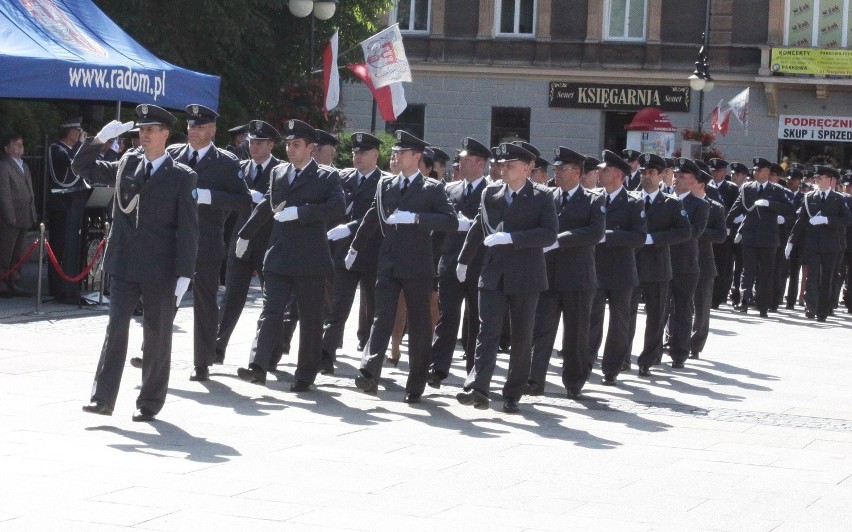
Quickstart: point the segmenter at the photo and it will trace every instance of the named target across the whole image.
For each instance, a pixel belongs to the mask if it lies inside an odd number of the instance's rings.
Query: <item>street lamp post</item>
[[[300,18],[309,17],[312,13],[311,21],[310,46],[310,68],[313,69],[315,57],[315,19],[324,20],[330,19],[334,14],[337,8],[338,0],[288,0],[288,6],[290,11],[295,17]]]
[[[688,78],[691,89],[699,92],[699,100],[698,123],[697,131],[700,135],[702,131],[704,99],[705,93],[713,89],[715,84],[710,75],[708,60],[709,40],[711,9],[711,0],[706,0],[705,30],[702,36],[703,40],[703,44],[699,50],[693,74]]]

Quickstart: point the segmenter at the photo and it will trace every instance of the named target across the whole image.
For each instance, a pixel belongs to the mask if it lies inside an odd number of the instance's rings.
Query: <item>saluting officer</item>
[[[346,321],[352,308],[356,291],[360,285],[362,312],[372,319],[375,309],[375,291],[378,256],[382,238],[381,232],[375,232],[365,244],[354,263],[347,269],[344,262],[357,229],[373,202],[379,180],[393,176],[380,170],[377,165],[381,140],[365,132],[355,132],[351,137],[353,168],[341,170],[341,182],[346,201],[346,213],[342,222],[327,232],[327,239],[334,244],[334,278],[331,311],[325,321],[322,343],[322,358],[321,373],[332,375],[337,348],[341,345]]]
[[[508,413],[519,412],[519,399],[529,391],[533,323],[539,293],[548,288],[543,249],[555,243],[558,227],[558,222],[550,190],[531,181],[529,177],[534,167],[536,156],[519,145],[504,143],[497,148],[502,164],[502,183],[488,185],[482,195],[480,210],[465,240],[456,269],[459,282],[465,282],[468,269],[482,245],[486,246],[479,281],[479,309],[480,329],[476,347],[473,367],[464,383],[464,391],[456,395],[461,404],[483,409],[489,405],[488,391],[496,364],[498,346],[507,309],[510,316],[511,343],[508,373],[503,389],[503,410]]]
[[[332,274],[333,266],[327,236],[327,225],[344,216],[345,202],[337,171],[327,166],[321,166],[310,156],[317,138],[314,128],[301,120],[290,119],[285,134],[289,163],[282,163],[272,169],[269,188],[263,201],[255,207],[250,218],[239,231],[235,249],[236,256],[243,256],[251,240],[265,237],[262,229],[270,219],[274,219],[263,266],[265,280],[263,308],[258,321],[257,332],[248,367],[237,369],[240,379],[265,386],[267,373],[280,348],[285,305],[294,294],[301,322],[298,359],[291,391],[296,392],[308,391],[319,370],[321,358],[323,308],[326,278]]]
[[[595,247],[605,232],[605,196],[581,188],[580,182],[585,156],[561,146],[555,149],[554,167],[556,188],[551,193],[559,224],[556,243],[544,248],[549,288],[540,294],[536,309],[533,337],[533,349],[530,376],[530,395],[542,395],[544,391],[547,372],[561,316],[563,324],[561,352],[563,360],[562,380],[569,398],[578,398],[592,368],[593,362],[589,349],[591,307],[597,284],[595,265]]]
[[[273,222],[269,219],[258,231],[241,257],[237,257],[235,252],[236,234],[229,243],[225,287],[217,333],[215,364],[223,364],[228,343],[243,310],[254,270],[260,273],[261,283],[263,283],[262,267]],[[235,228],[241,229],[252,213],[252,206],[262,202],[269,187],[271,170],[280,163],[279,159],[272,155],[272,150],[279,138],[279,133],[272,125],[260,120],[253,120],[249,123],[248,146],[251,158],[240,163],[240,171],[245,180],[252,198],[252,204],[248,204],[234,213],[236,217]]]
[[[176,117],[156,106],[143,104],[136,107],[141,144],[145,152],[131,151],[118,162],[99,161],[98,155],[104,142],[131,129],[134,123],[109,122],[96,136],[85,143],[73,160],[72,167],[75,173],[91,181],[116,186],[116,194],[113,209],[113,221],[104,258],[104,270],[111,275],[111,290],[108,325],[89,404],[82,408],[86,412],[111,415],[115,405],[127,351],[129,324],[140,296],[144,307],[142,383],[132,421],[151,421],[162,408],[167,394],[170,366],[172,331],[175,309],[187,289],[195,266],[198,241],[198,211],[194,195],[196,176],[192,170],[170,158],[164,149]]]
[[[360,373],[355,380],[356,386],[367,394],[376,394],[386,352],[395,321],[400,292],[404,295],[409,321],[409,350],[410,366],[404,401],[408,403],[419,403],[426,384],[432,333],[432,324],[430,308],[435,273],[432,252],[431,231],[449,232],[456,228],[458,221],[441,182],[423,176],[417,168],[427,143],[405,131],[398,129],[395,133],[396,142],[392,154],[392,165],[399,169],[398,176],[383,179],[378,185],[374,202],[359,226],[346,259],[346,268],[351,268],[361,253],[367,250],[375,233],[381,231],[383,237],[379,252],[377,278],[375,293],[375,315],[371,331],[361,360]]]
[[[203,105],[191,104],[186,107],[188,143],[169,146],[166,151],[176,160],[192,168],[198,176],[196,195],[198,204],[199,228],[199,249],[193,281],[194,323],[194,369],[190,376],[191,381],[209,381],[209,369],[216,357],[216,345],[219,310],[217,299],[221,266],[226,253],[224,230],[225,219],[230,211],[243,209],[252,204],[252,197],[243,178],[237,157],[228,151],[216,147],[213,142],[216,132],[217,113]]]

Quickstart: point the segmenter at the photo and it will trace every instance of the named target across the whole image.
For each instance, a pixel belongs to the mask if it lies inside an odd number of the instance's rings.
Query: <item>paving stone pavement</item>
[[[459,405],[454,398],[463,381],[461,360],[440,391],[428,388],[422,405],[404,405],[405,353],[399,368],[386,367],[378,398],[361,394],[352,383],[359,361],[353,327],[348,328],[336,375],[318,377],[315,391],[289,394],[294,356],[289,356],[264,388],[237,380],[236,367],[245,364],[261,304],[255,287],[222,367],[214,366],[210,383],[188,382],[192,356],[192,310],[187,301],[175,320],[171,387],[168,402],[155,423],[131,423],[140,373],[128,365],[113,417],[83,414],[107,321],[103,310],[46,307],[47,316],[33,318],[20,309],[0,306],[0,530],[438,530],[477,529],[495,531],[596,530],[848,530],[852,512],[852,367],[849,314],[832,317],[826,325],[802,319],[801,312],[783,311],[765,320],[724,309],[713,313],[712,334],[703,356],[678,372],[665,363],[648,379],[623,374],[616,388],[602,387],[597,369],[582,401],[567,400],[558,377],[560,359],[553,358],[546,396],[523,398],[520,415],[503,414],[499,394],[507,360],[502,354],[494,383],[491,410],[481,411]],[[131,326],[130,357],[140,352],[141,327]]]

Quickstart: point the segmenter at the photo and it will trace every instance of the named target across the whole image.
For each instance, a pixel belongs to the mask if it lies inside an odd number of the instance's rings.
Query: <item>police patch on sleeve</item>
[[[193,189],[191,194],[193,199],[197,200],[198,199],[198,195],[197,188],[195,189]]]
[[[642,219],[646,218],[646,214],[644,210],[642,210],[641,212],[640,210],[640,215]]]
[[[601,212],[605,214],[607,211],[606,212],[606,208],[605,206],[601,206],[600,208]]]
[[[245,178],[245,174],[243,170],[241,169],[240,169],[238,174],[241,180]]]
[[[686,217],[687,217],[687,212],[685,210],[681,210],[680,212],[681,216]]]

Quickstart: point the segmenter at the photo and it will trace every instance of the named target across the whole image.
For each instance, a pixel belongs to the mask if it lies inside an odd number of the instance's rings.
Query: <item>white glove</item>
[[[176,306],[180,306],[181,301],[189,286],[190,280],[188,277],[179,277],[176,282],[176,285],[174,293],[176,300]]]
[[[298,219],[298,207],[286,207],[274,215],[274,220],[281,222],[286,222]]]
[[[558,239],[555,243],[549,246],[543,248],[543,253],[546,253],[552,250],[560,248],[559,244]]]
[[[96,136],[97,140],[103,143],[110,139],[117,137],[130,130],[135,126],[133,121],[122,123],[117,120],[112,120],[103,127]]]
[[[735,244],[739,244],[741,241],[743,237],[741,233],[737,233],[737,234],[735,237],[734,242]]]
[[[765,199],[759,199],[754,202],[754,205],[760,207],[768,207],[769,205],[769,201]]]
[[[726,236],[729,236],[730,235],[731,229],[730,228],[726,228]]]
[[[242,258],[248,248],[249,240],[238,237],[235,246],[235,254],[237,258]]]
[[[815,216],[811,217],[809,221],[811,225],[821,225],[828,224],[828,218],[824,216],[820,215]]]
[[[777,218],[777,224],[781,225],[785,223],[785,219],[784,216],[778,215]]]
[[[333,228],[327,232],[327,236],[328,240],[334,241],[342,239],[347,237],[351,235],[351,231],[346,224],[342,224]]]
[[[645,245],[653,245],[654,242],[652,237],[651,234],[647,234],[646,237],[645,241]]]
[[[357,251],[350,249],[347,254],[344,260],[344,263],[347,270],[350,270],[356,259],[357,255]]]
[[[506,245],[512,243],[512,238],[510,233],[502,232],[495,232],[495,233],[485,238],[483,242],[485,246],[490,247],[497,245]]]
[[[785,252],[784,250],[785,258],[789,259],[793,248],[793,244],[792,243],[788,243],[785,247]]]
[[[387,220],[387,224],[411,224],[415,223],[416,213],[411,212],[407,211],[396,211],[390,215]]]
[[[212,201],[212,197],[211,193],[209,189],[204,189],[196,188],[197,200],[197,204],[203,204],[210,205]]]
[[[743,222],[745,218],[745,214],[741,214],[734,218],[733,223],[735,224],[739,224]]]
[[[265,194],[256,190],[250,190],[251,195],[254,203],[258,203],[262,202]]]
[[[456,276],[460,283],[463,283],[466,279],[467,270],[468,266],[464,264],[459,263],[456,267]]]
[[[462,215],[459,215],[458,220],[458,232],[467,232],[470,228],[472,224],[472,220],[469,219]]]

